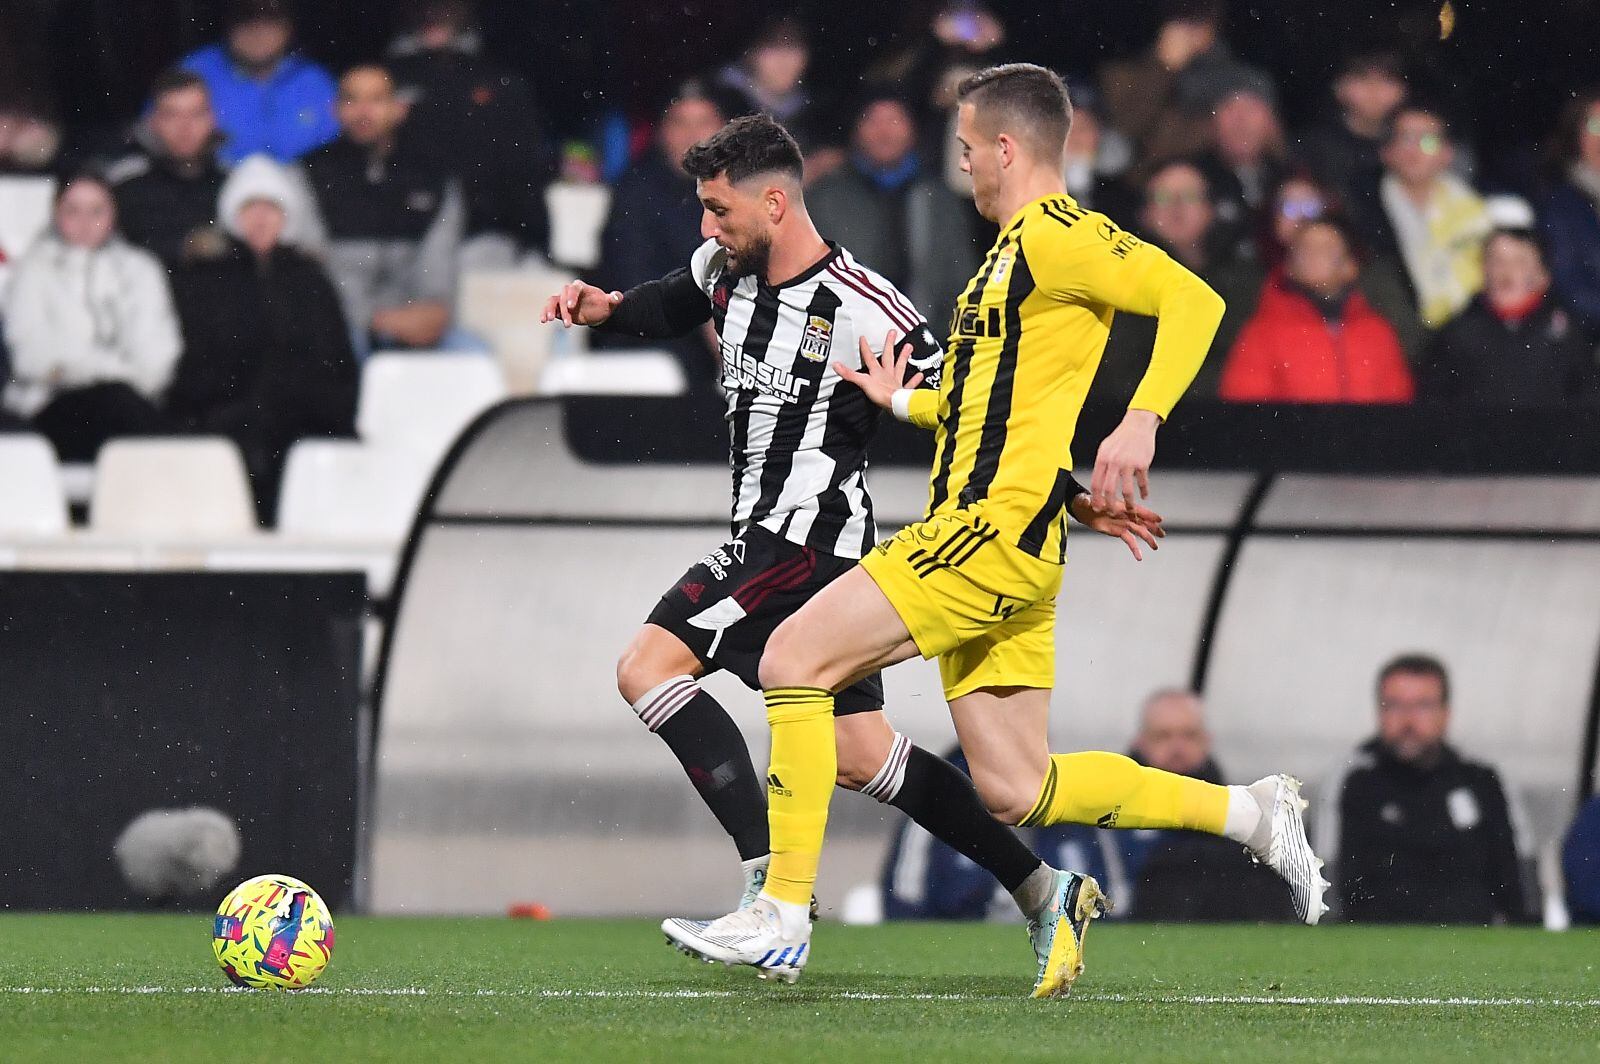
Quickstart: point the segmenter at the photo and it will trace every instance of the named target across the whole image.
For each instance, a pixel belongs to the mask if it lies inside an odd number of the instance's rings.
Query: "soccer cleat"
[[[803,935],[789,938],[783,934],[778,910],[769,900],[758,899],[749,906],[710,922],[668,918],[660,926],[668,942],[681,952],[710,963],[720,962],[727,966],[744,965],[754,967],[761,979],[775,979],[791,984],[797,981],[808,959],[810,928],[809,921]]]
[[[1323,894],[1330,885],[1322,876],[1323,861],[1315,855],[1308,840],[1302,815],[1308,803],[1300,794],[1300,781],[1288,775],[1281,774],[1261,779],[1247,788],[1262,807],[1265,834],[1259,830],[1246,848],[1255,859],[1275,872],[1289,884],[1296,916],[1307,925],[1316,925],[1327,909]]]
[[[1056,870],[1056,887],[1049,905],[1035,917],[1028,920],[1027,929],[1039,966],[1038,976],[1031,995],[1035,999],[1065,997],[1084,970],[1084,940],[1090,921],[1102,915],[1112,907],[1095,878],[1073,872]]]

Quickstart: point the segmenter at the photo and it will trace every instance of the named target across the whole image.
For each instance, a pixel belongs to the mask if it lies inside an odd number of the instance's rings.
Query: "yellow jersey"
[[[1159,317],[1150,365],[1130,405],[1166,417],[1201,366],[1223,312],[1223,300],[1200,279],[1159,250],[1063,194],[1044,197],[1027,205],[1005,226],[955,306],[940,389],[913,393],[904,412],[908,420],[937,432],[928,515],[975,507],[1003,537],[1035,557],[1058,563],[1065,559],[1066,494],[1074,428],[1101,358],[1116,309]]]

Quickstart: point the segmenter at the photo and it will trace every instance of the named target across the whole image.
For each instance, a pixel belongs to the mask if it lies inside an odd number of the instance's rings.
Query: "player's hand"
[[[843,379],[860,387],[874,404],[885,409],[891,409],[894,392],[904,388],[916,388],[924,378],[920,372],[906,380],[905,373],[914,347],[909,342],[895,350],[902,336],[897,332],[890,329],[883,344],[881,356],[874,354],[867,339],[863,337],[859,342],[862,370],[853,369],[836,360],[833,364],[834,369]]]
[[[542,324],[560,320],[566,328],[575,325],[591,326],[600,324],[609,318],[612,311],[622,298],[621,291],[607,291],[574,279],[548,299],[543,308],[540,319]]]
[[[1155,454],[1155,435],[1161,419],[1154,412],[1130,408],[1121,424],[1104,440],[1099,448],[1090,487],[1094,508],[1115,516],[1126,516],[1132,513],[1139,500],[1149,497],[1149,471]]]
[[[1121,539],[1128,547],[1136,560],[1143,560],[1141,542],[1154,551],[1159,549],[1158,539],[1166,537],[1162,516],[1142,505],[1135,504],[1130,513],[1114,514],[1096,508],[1092,496],[1088,494],[1080,494],[1069,502],[1070,515],[1081,524],[1105,535]]]

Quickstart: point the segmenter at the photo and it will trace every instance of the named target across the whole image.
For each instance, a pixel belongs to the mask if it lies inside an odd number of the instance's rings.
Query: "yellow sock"
[[[806,687],[775,688],[764,692],[772,739],[768,778],[768,791],[771,858],[763,891],[779,901],[808,906],[813,893],[826,826],[829,802],[835,785],[837,761],[833,715],[834,697],[828,690]]]
[[[1102,752],[1054,754],[1038,799],[1020,825],[1035,826],[1075,823],[1111,828],[1177,828],[1222,835],[1228,811],[1229,788],[1161,770],[1145,767],[1122,755]]]

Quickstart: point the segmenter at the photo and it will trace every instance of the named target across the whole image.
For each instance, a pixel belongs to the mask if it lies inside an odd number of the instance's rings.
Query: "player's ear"
[[[775,185],[767,188],[764,194],[764,200],[770,224],[777,225],[782,221],[787,212],[789,204],[788,193],[780,186]]]
[[[1015,161],[1017,154],[1017,145],[1015,141],[1009,134],[1002,133],[997,136],[998,151],[1002,167],[1009,167]]]

